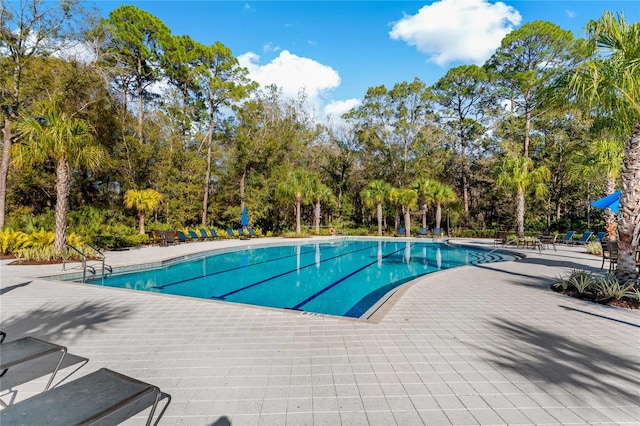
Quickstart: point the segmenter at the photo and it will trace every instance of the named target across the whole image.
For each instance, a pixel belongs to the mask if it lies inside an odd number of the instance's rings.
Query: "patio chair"
[[[595,240],[599,242],[603,242],[602,241],[605,237],[606,236],[606,232],[604,231],[599,231],[595,236]]]
[[[423,227],[421,227],[419,231],[416,234],[417,237],[426,237],[428,232],[427,228]]]
[[[162,245],[166,246],[171,244],[175,244],[177,241],[177,233],[174,231],[169,231],[164,234],[164,239]]]
[[[618,256],[618,241],[606,241],[607,250],[608,254],[609,262],[609,272],[615,272],[617,264]],[[605,252],[603,248],[603,265],[604,263],[604,258]]]
[[[575,231],[567,231],[567,232],[562,239],[558,240],[557,243],[564,244],[570,244],[571,241],[573,236],[575,233]]]
[[[257,237],[257,236],[255,232],[252,227],[247,227],[248,236],[252,238]]]
[[[235,235],[233,230],[230,228],[226,228],[226,231],[229,237],[232,238],[236,238],[236,235]]]
[[[214,239],[215,238],[212,233],[211,236],[207,234],[206,230],[204,228],[200,228],[199,231],[201,235],[201,239],[206,240]]]
[[[33,337],[28,336],[9,342],[0,344],[0,377],[4,376],[10,368],[26,362],[34,360],[59,352],[60,357],[44,390],[48,390],[67,353],[67,348],[63,346],[38,339]],[[1,332],[0,342],[4,341],[7,333]]]
[[[214,228],[210,228],[209,231],[211,235],[211,238],[214,239],[221,238],[221,236],[219,236]]]
[[[593,232],[587,231],[585,232],[584,232],[579,240],[570,241],[571,246],[572,245],[586,245],[593,234]]]
[[[197,241],[201,239],[202,238],[198,236],[195,231],[189,230],[188,233],[190,237],[190,241]]]
[[[0,422],[3,426],[40,424],[57,425],[102,424],[118,424],[137,413],[151,407],[150,413],[146,424],[150,425],[162,392],[157,387],[105,368],[94,372],[48,391],[19,402],[0,411]]]
[[[442,236],[441,232],[441,228],[434,228],[433,233],[433,238],[440,238]]]
[[[186,243],[186,242],[191,240],[192,239],[188,239],[183,231],[178,231],[176,235],[176,239],[178,242],[179,243]]]
[[[398,236],[406,236],[406,228],[404,227],[402,227],[398,229],[397,237]]]

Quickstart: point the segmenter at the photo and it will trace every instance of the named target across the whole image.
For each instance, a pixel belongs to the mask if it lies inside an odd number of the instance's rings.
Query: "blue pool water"
[[[337,240],[329,242],[257,247],[212,254],[158,268],[108,276],[86,282],[94,284],[208,299],[350,317],[360,317],[388,292],[402,284],[426,274],[463,265],[493,262],[514,259],[510,255],[461,246],[452,246],[442,242],[411,242],[400,240],[383,241],[369,240]]]

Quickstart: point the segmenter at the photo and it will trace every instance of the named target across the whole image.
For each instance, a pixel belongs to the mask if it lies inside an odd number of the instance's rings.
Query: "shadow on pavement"
[[[640,396],[637,392],[638,366],[631,357],[627,358],[610,352],[597,346],[572,340],[562,335],[525,324],[501,318],[497,318],[489,323],[503,338],[504,344],[498,343],[489,347],[478,347],[479,350],[485,352],[484,360],[502,369],[510,370],[532,381],[558,385],[564,388],[585,389],[592,392],[617,398],[624,398],[636,405],[640,403]]]
[[[106,303],[90,302],[70,307],[52,307],[46,304],[38,308],[30,310],[3,320],[2,327],[11,340],[26,336],[33,336],[47,341],[56,342],[63,337],[68,339],[86,332],[98,330],[102,326],[111,321],[128,317],[132,311],[130,307],[114,306]]]

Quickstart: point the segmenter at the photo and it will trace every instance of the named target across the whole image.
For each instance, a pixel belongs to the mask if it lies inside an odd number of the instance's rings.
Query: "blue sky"
[[[294,96],[302,86],[320,115],[329,113],[337,117],[361,100],[369,87],[384,85],[388,88],[401,81],[411,81],[417,77],[429,85],[435,83],[450,68],[461,64],[482,63],[496,48],[505,34],[527,22],[538,20],[551,21],[581,37],[586,23],[601,16],[603,11],[623,12],[628,23],[640,20],[640,4],[639,0],[605,1],[586,0],[578,1],[532,0],[522,1],[453,0],[427,1],[164,1],[160,0],[124,2],[104,0],[94,2],[105,15],[122,4],[132,4],[160,18],[175,35],[187,34],[200,43],[209,44],[219,41],[228,47],[250,71],[250,77],[262,84],[277,84],[288,94]]]

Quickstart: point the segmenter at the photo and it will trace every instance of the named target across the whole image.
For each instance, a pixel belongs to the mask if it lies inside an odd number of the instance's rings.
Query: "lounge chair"
[[[595,240],[599,242],[602,242],[606,235],[606,233],[605,231],[601,231],[597,233],[595,237]]]
[[[190,239],[188,239],[183,231],[178,231],[176,237],[178,243],[184,243],[188,241],[190,241]]]
[[[434,228],[433,233],[433,238],[440,238],[441,236],[441,228]]]
[[[190,238],[190,240],[193,241],[197,241],[201,239],[196,233],[195,231],[190,230],[188,231]]]
[[[406,228],[404,227],[402,227],[398,229],[398,231],[397,235],[403,237],[401,236],[406,236]]]
[[[575,233],[575,231],[567,231],[567,232],[562,239],[557,241],[557,243],[564,244],[570,244],[573,236]]]
[[[48,390],[67,353],[67,348],[63,346],[41,340],[33,337],[28,336],[23,338],[9,342],[0,344],[0,377],[4,376],[9,369],[20,364],[40,358],[58,352],[60,353],[60,358],[52,373],[50,378],[44,390]],[[4,341],[7,334],[3,332],[0,338],[0,342]],[[0,420],[0,424],[4,426],[4,422]]]
[[[99,424],[118,424],[137,413],[151,407],[150,413],[146,424],[150,425],[161,394],[157,387],[137,380],[108,369],[104,368],[55,388],[12,405],[0,411],[0,422],[1,426],[24,425],[72,425],[101,423]]]
[[[252,238],[257,237],[256,233],[255,232],[252,227],[247,227],[248,235]]]
[[[226,228],[226,231],[229,237],[232,238],[236,238],[236,235],[235,235],[233,230],[230,228]]]
[[[590,238],[593,234],[593,232],[587,231],[585,232],[584,232],[579,240],[571,241],[570,244],[575,245],[583,245],[587,244]]]
[[[215,229],[214,228],[210,228],[211,239],[212,238],[214,239],[221,238],[217,233]]]
[[[162,245],[167,246],[165,245],[175,244],[177,241],[177,233],[174,231],[169,231],[164,234],[164,239],[162,243]]]
[[[427,228],[423,227],[422,227],[419,232],[416,233],[416,236],[419,237],[426,237],[428,232]]]
[[[211,236],[207,234],[206,230],[204,228],[200,228],[199,231],[201,235],[201,239],[206,240],[213,239],[213,233]]]

